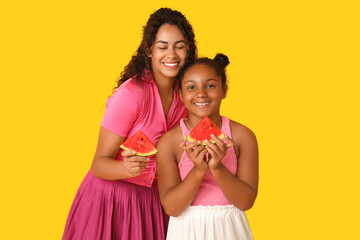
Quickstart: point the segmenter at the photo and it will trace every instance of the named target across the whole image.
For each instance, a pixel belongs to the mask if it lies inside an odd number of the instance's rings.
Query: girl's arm
[[[231,126],[234,145],[234,148],[238,148],[240,152],[238,159],[238,167],[236,176],[232,175],[226,167],[219,160],[218,164],[209,164],[209,168],[216,181],[229,201],[241,210],[245,211],[252,207],[256,199],[258,187],[258,147],[256,138],[251,130],[237,123],[232,122]],[[219,146],[218,148],[215,144],[209,145],[208,150],[212,156],[216,156],[221,155],[224,142],[215,137],[215,139]]]
[[[100,130],[97,148],[95,154],[92,164],[91,169],[92,173],[95,177],[110,180],[116,180],[120,179],[133,177],[137,176],[144,170],[148,163],[148,159],[145,157],[135,156],[136,152],[132,151],[126,151],[122,152],[122,156],[124,157],[123,161],[114,160],[119,150],[119,146],[123,143],[125,138],[118,135],[110,131],[105,128],[101,127]]]
[[[170,131],[162,136],[159,141],[157,146],[159,151],[157,155],[157,167],[158,185],[161,202],[167,214],[175,217],[181,214],[192,202],[208,169],[205,159],[206,150],[204,146],[197,146],[199,143],[193,143],[185,146],[186,141],[175,137],[174,131]],[[178,170],[177,159],[180,156],[175,152],[179,147],[183,148],[192,158],[194,163],[194,167],[182,182]],[[179,141],[182,144],[179,146]],[[193,150],[196,145],[197,147]]]

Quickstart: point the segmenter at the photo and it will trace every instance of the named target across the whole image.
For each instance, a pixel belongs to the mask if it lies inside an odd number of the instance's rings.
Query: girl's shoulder
[[[230,124],[231,134],[234,141],[244,141],[255,140],[256,142],[256,137],[253,131],[249,128],[244,125],[232,120],[230,120]]]
[[[162,147],[163,146],[170,147],[179,145],[183,138],[182,130],[180,125],[178,125],[174,127],[161,136],[158,142],[158,146]]]

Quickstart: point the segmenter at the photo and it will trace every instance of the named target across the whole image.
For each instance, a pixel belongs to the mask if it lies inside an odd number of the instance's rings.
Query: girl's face
[[[210,117],[219,115],[221,102],[226,96],[226,88],[223,88],[221,78],[218,76],[213,68],[205,64],[199,64],[191,67],[185,73],[181,83],[182,85],[182,89],[180,95],[183,102],[190,115],[196,116],[202,118],[206,116]]]
[[[152,66],[152,71],[156,80],[167,78],[174,78],[178,74],[179,70],[184,64],[187,56],[188,46],[184,36],[180,29],[176,25],[164,24],[159,28],[152,46],[150,49],[151,53],[149,56],[151,58]]]

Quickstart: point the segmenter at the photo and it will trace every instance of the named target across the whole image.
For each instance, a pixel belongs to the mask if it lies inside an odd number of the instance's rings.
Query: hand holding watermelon
[[[232,140],[226,136],[225,137],[227,141],[227,143],[220,139],[214,135],[212,135],[212,139],[216,142],[214,143],[213,143],[207,140],[205,140],[206,146],[206,150],[210,153],[209,156],[208,165],[210,170],[213,170],[217,168],[221,165],[222,160],[226,154],[228,148],[232,147],[234,144]]]
[[[185,139],[181,142],[180,146],[187,154],[188,156],[194,164],[194,167],[199,170],[200,170],[200,173],[204,174],[206,173],[208,169],[208,165],[206,162],[206,155],[207,151],[205,147],[206,146],[200,145],[202,143],[199,141],[190,143],[186,146],[186,139]]]
[[[123,163],[123,168],[128,176],[129,178],[138,176],[139,175],[140,175],[143,170],[147,167],[149,159],[146,157],[141,156],[137,156],[135,151],[131,150],[127,150],[129,151],[123,151],[122,154],[123,158],[122,165]]]
[[[221,132],[219,128],[206,116],[190,131],[190,132],[186,138],[181,144],[182,149],[188,154],[189,158],[193,161],[195,166],[201,169],[215,169],[219,166],[227,151],[227,149],[233,146],[233,141]],[[209,159],[207,164],[206,164],[205,153],[209,151]],[[190,142],[190,144],[186,145],[186,140]],[[227,144],[222,140],[226,138]],[[208,166],[205,167],[204,164]]]
[[[121,143],[120,148],[126,150],[122,152],[123,160],[122,164],[123,164],[125,170],[130,177],[134,177],[140,175],[141,171],[145,169],[148,164],[149,159],[146,157],[151,155],[156,154],[158,151],[155,146],[147,136],[140,130],[139,130],[122,144]]]

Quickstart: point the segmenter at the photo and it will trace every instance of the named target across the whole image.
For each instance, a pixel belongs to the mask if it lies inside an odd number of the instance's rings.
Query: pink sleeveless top
[[[193,206],[200,205],[206,206],[223,205],[230,205],[232,204],[226,197],[214,179],[209,170],[205,176],[201,184],[197,194],[194,199],[191,205]],[[236,174],[237,170],[237,159],[233,147],[228,149],[226,154],[222,161],[223,165],[234,175]],[[184,152],[178,166],[179,171],[181,179],[183,181],[194,165],[193,162],[190,160],[186,152]],[[222,116],[222,126],[221,131],[226,135],[231,138],[230,124],[230,120],[227,118]],[[185,137],[189,134],[189,130],[186,126],[184,122],[185,119],[181,119],[180,124],[183,134]]]

